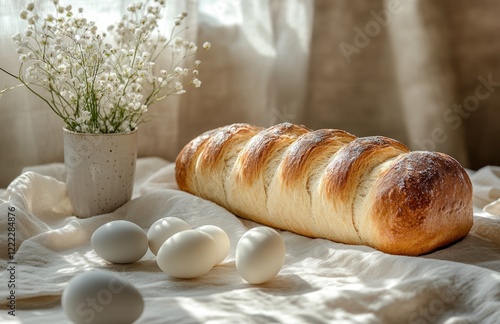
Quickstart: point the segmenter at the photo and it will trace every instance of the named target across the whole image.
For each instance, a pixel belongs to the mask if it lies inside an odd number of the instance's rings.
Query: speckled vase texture
[[[112,212],[130,200],[132,195],[137,153],[137,130],[124,134],[85,134],[72,132],[63,128],[64,148],[64,159],[66,170],[66,184],[70,200],[73,206],[75,215],[84,218]]]

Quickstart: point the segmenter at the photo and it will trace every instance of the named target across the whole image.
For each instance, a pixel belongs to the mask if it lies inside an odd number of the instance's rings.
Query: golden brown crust
[[[342,130],[332,129],[323,129],[321,130],[313,131],[305,134],[298,138],[290,147],[280,167],[282,171],[282,180],[285,185],[291,185],[292,182],[300,181],[308,171],[312,166],[312,164],[317,163],[318,156],[322,155],[324,150],[330,149],[330,154],[334,154],[339,149],[357,137]]]
[[[312,190],[317,182],[330,158],[343,146],[355,139],[355,136],[340,130],[323,129],[306,133],[302,135],[294,142],[288,148],[277,168],[267,193],[267,213],[272,216],[273,227],[286,228],[297,233],[308,236],[318,236],[317,228],[324,227],[315,218],[312,212]],[[295,214],[305,215],[302,217],[291,220],[289,216]]]
[[[288,146],[296,140],[299,136],[308,132],[309,130],[305,127],[287,123],[282,123],[266,129],[262,131],[252,138],[241,154],[241,159],[239,159],[240,171],[238,174],[239,180],[247,183],[251,183],[263,173],[273,152],[279,150],[279,148]]]
[[[200,135],[188,143],[181,151],[178,155],[175,162],[176,164],[176,181],[179,188],[181,190],[193,193],[190,189],[188,182],[194,173],[194,161],[196,161],[196,157],[203,152],[203,147],[210,138],[214,134],[218,131],[218,129],[214,129],[206,132]]]
[[[374,137],[357,138],[337,151],[323,171],[322,176],[317,184],[317,195],[313,195],[313,218],[318,225],[317,232],[327,238],[351,244],[362,244],[363,240],[359,237],[355,222],[354,207],[359,185],[366,174],[378,165],[395,156],[407,152],[407,148],[399,142],[382,136]],[[327,223],[322,215],[332,215],[334,222]]]
[[[368,211],[371,215],[370,224],[371,229],[365,229],[364,238],[373,243],[373,246],[385,252],[397,254],[418,255],[432,251],[440,247],[446,246],[464,237],[469,231],[472,226],[473,219],[472,204],[472,185],[468,176],[459,163],[451,157],[441,153],[417,151],[409,153],[399,158],[386,170],[382,173],[375,183],[367,200],[371,205]]]
[[[236,137],[244,137],[248,138],[252,137],[262,130],[261,128],[251,125],[242,123],[238,123],[219,128],[218,130],[210,135],[206,144],[200,157],[200,162],[204,165],[205,169],[209,170],[217,166],[224,150],[230,146]]]
[[[233,124],[219,129],[207,142],[201,155],[196,163],[196,177],[194,182],[199,196],[212,201],[220,205],[227,205],[227,192],[224,181],[232,170],[238,155],[242,149],[249,141],[253,137],[263,129],[247,124]]]
[[[339,150],[325,171],[326,186],[326,196],[342,200],[350,200],[349,198],[353,196],[363,174],[370,170],[377,165],[388,159],[409,151],[403,144],[395,140],[381,136],[357,138]]]

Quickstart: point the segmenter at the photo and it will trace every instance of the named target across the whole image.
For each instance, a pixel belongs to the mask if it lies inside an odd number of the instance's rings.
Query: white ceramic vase
[[[73,132],[63,128],[64,146],[64,159],[66,171],[66,181],[68,193],[76,216],[84,218],[112,212],[130,200],[132,195],[137,153],[137,130],[124,134],[86,134]]]

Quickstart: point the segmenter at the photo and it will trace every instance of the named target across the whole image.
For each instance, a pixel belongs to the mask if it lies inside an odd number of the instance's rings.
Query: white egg
[[[219,227],[212,225],[205,225],[197,228],[197,229],[205,232],[211,235],[214,239],[216,243],[217,255],[215,265],[220,264],[227,256],[229,252],[230,248],[230,240],[226,232]]]
[[[166,241],[164,243],[159,250],[157,256],[157,263],[162,271],[173,277],[186,279],[198,277],[210,271],[215,264],[217,256],[217,250],[216,243],[212,236],[206,232],[195,230],[187,230],[175,234]]]
[[[76,324],[85,323],[101,324],[118,323],[132,323],[140,317],[144,309],[144,301],[142,295],[132,284],[108,271],[89,271],[78,275],[72,278],[64,289],[61,299],[62,307],[67,317]]]
[[[91,238],[91,244],[96,253],[102,258],[110,262],[117,263],[132,263],[137,261],[143,257],[146,253],[148,248],[148,240],[146,234],[143,229],[136,224],[125,220],[118,220],[109,222],[99,227],[93,234]]]
[[[284,263],[286,254],[285,244],[280,234],[272,228],[266,227],[257,227],[249,230],[241,237],[237,245],[236,250],[235,262],[237,270],[246,281],[252,284],[260,284],[268,281],[275,277],[281,269]]]
[[[164,242],[169,238],[175,234],[179,232],[192,229],[190,225],[183,220],[179,218],[173,217],[165,217],[158,220],[152,224],[148,231],[147,236],[149,243],[149,247],[151,251],[155,255],[157,255],[158,251]]]

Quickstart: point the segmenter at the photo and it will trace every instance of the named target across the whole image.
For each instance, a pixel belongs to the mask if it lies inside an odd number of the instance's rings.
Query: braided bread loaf
[[[348,244],[364,244],[388,253],[408,255],[420,255],[450,244],[466,236],[472,225],[472,186],[467,174],[458,162],[445,154],[421,151],[410,152],[404,145],[392,139],[380,136],[358,138],[344,131],[327,129],[312,131],[302,126],[284,123],[265,129],[246,124],[234,124],[206,132],[186,145],[176,159],[176,179],[180,189],[217,203],[237,215],[267,225],[311,237],[317,237]]]

